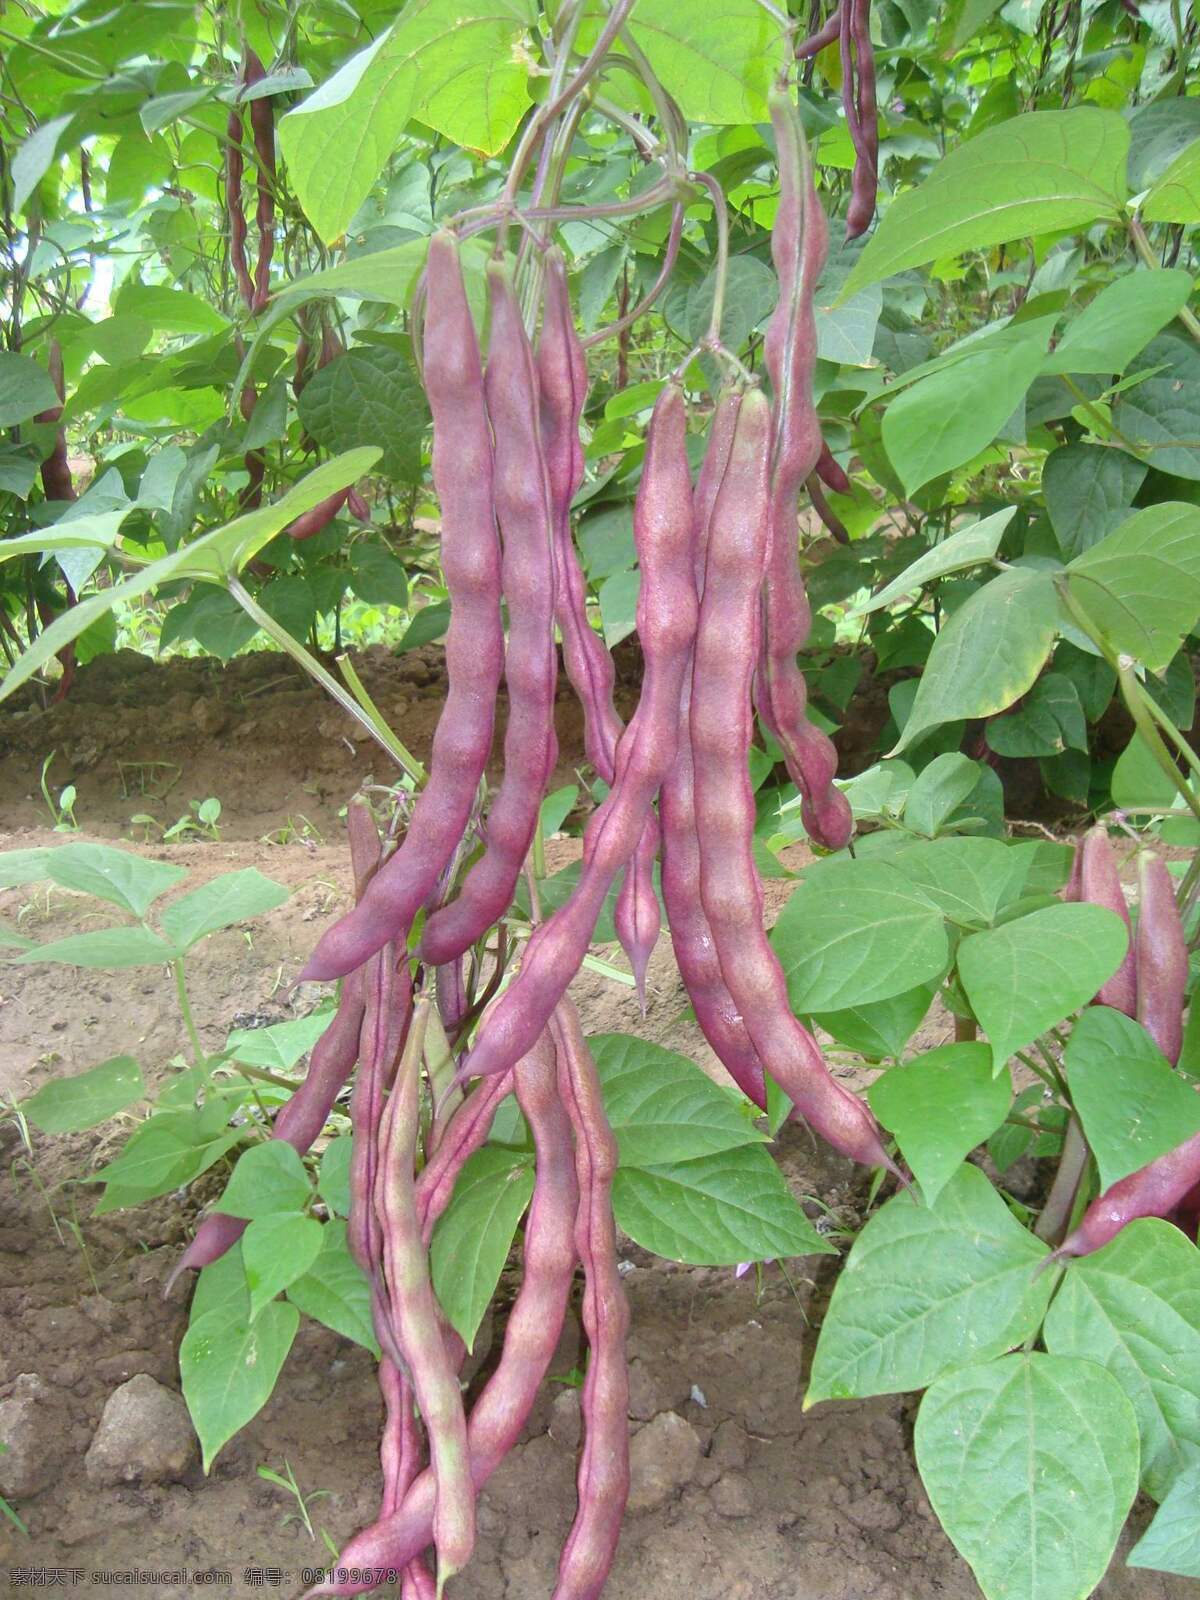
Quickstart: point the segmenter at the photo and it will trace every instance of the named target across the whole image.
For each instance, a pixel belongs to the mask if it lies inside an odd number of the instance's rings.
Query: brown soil
[[[339,1545],[375,1513],[379,1490],[377,1440],[381,1409],[369,1355],[316,1324],[304,1322],[271,1403],[220,1455],[211,1474],[171,1485],[98,1490],[85,1478],[82,1459],[109,1393],[137,1372],[178,1387],[176,1350],[186,1322],[187,1286],[164,1303],[160,1291],[209,1191],[169,1196],[135,1210],[93,1219],[87,1178],[125,1136],[127,1123],[53,1140],[35,1132],[28,1160],[12,1121],[0,1123],[5,1203],[0,1215],[0,1399],[19,1373],[39,1374],[62,1400],[46,1445],[63,1455],[52,1486],[18,1505],[29,1539],[0,1518],[0,1568],[81,1568],[93,1593],[128,1594],[128,1585],[88,1579],[100,1569],[225,1569],[238,1596],[262,1591],[244,1569],[281,1568],[285,1592],[328,1555],[289,1515],[295,1506],[254,1469],[289,1464],[304,1492],[323,1491],[311,1514]],[[655,1508],[628,1516],[609,1600],[969,1600],[979,1591],[933,1519],[911,1460],[912,1398],[829,1404],[801,1414],[806,1369],[834,1273],[828,1257],[787,1263],[789,1280],[768,1268],[759,1296],[752,1276],[664,1264],[625,1241],[633,1368],[632,1427],[672,1410],[694,1431],[700,1450],[690,1477]],[[349,726],[274,657],[257,656],[220,670],[201,662],[146,669],[141,681],[97,662],[67,705],[10,718],[0,776],[0,844],[7,848],[62,841],[39,826],[38,769],[51,748],[67,755],[80,790],[81,837],[126,835],[129,812],[155,807],[120,795],[117,761],[171,760],[183,770],[158,815],[172,822],[190,799],[217,793],[224,805],[222,842],[150,847],[149,853],[187,866],[191,882],[250,864],[294,889],[286,904],[253,925],[216,934],[196,951],[188,978],[204,1044],[218,1047],[228,1029],[304,1013],[319,990],[288,988],[319,932],[349,893],[337,811],[364,772],[386,770],[365,744],[341,739]],[[169,982],[155,968],[116,973],[36,966],[0,969],[0,1096],[24,1096],[54,1075],[76,1073],[116,1053],[134,1053],[152,1084],[184,1043]],[[452,1600],[535,1600],[552,1592],[555,1563],[573,1511],[574,1446],[560,1386],[548,1386],[522,1441],[482,1497],[477,1560],[447,1591]],[[643,1025],[629,992],[588,971],[575,987],[587,1030],[641,1030],[715,1070],[694,1025],[680,1020],[683,1001],[669,953],[660,948],[651,967],[651,1008]],[[371,655],[364,664],[369,689],[413,748],[426,755],[438,681],[431,661]],[[865,1199],[860,1173],[789,1130],[779,1156],[796,1193],[818,1198],[854,1227]],[[44,888],[0,892],[0,920],[40,940],[99,925],[95,902]],[[1110,1600],[1183,1600],[1193,1586],[1117,1564],[1099,1592]],[[326,842],[262,844],[259,836],[302,812]],[[571,1322],[552,1371],[566,1375],[579,1355],[579,1325]],[[578,736],[563,704],[563,779],[578,759]],[[199,1593],[196,1577],[155,1586],[157,1597]],[[928,1043],[948,1036],[948,1020],[932,1020]],[[787,885],[767,886],[776,904]]]

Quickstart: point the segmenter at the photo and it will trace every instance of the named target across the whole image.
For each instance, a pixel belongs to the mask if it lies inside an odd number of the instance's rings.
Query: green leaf
[[[1043,364],[1046,341],[1044,330],[1021,342],[998,348],[993,345],[963,356],[953,366],[934,372],[902,391],[883,413],[882,438],[888,456],[909,496],[936,477],[968,462],[995,439],[1020,403]]]
[[[229,327],[228,319],[208,301],[173,284],[150,285],[127,281],[117,292],[115,308],[119,313],[132,315],[151,324],[155,329],[180,334],[220,334]]]
[[[752,123],[766,121],[766,98],[773,78],[784,64],[783,38],[778,28],[754,0],[714,0],[700,11],[684,11],[671,0],[639,0],[630,21],[630,30],[658,78],[688,120],[721,124]]]
[[[248,1224],[241,1241],[245,1276],[250,1295],[250,1321],[254,1320],[275,1297],[311,1268],[321,1250],[324,1230],[322,1224],[313,1218],[299,1213],[282,1213],[258,1218]]]
[[[1177,1075],[1143,1026],[1113,1008],[1095,1005],[1084,1012],[1073,1029],[1066,1054],[1072,1098],[1098,1166],[1102,1190],[1174,1148],[1200,1131],[1200,1097]]]
[[[618,1142],[621,1166],[639,1166],[686,1161],[734,1147],[763,1142],[766,1136],[757,1130],[745,1114],[741,1100],[716,1085],[692,1061],[651,1042],[629,1035],[613,1033],[588,1038],[600,1079],[607,1116]]]
[[[541,805],[539,823],[543,837],[550,837],[558,832],[578,800],[580,788],[576,785],[567,785],[547,795]]]
[[[27,421],[39,412],[56,407],[59,403],[56,389],[47,372],[30,358],[7,351],[0,351],[0,428],[5,428]]]
[[[253,1322],[229,1316],[226,1310],[213,1311],[189,1325],[180,1347],[179,1357],[184,1397],[201,1443],[203,1466],[206,1475],[223,1445],[258,1413],[270,1397],[299,1325],[299,1312],[286,1302],[272,1302]]]
[[[928,1205],[932,1205],[971,1151],[988,1139],[1005,1120],[1012,1098],[1011,1083],[1003,1076],[993,1076],[989,1049],[973,1042],[941,1046],[887,1071],[870,1086],[867,1097],[877,1117],[895,1136]]]
[[[638,1244],[663,1258],[695,1265],[728,1265],[834,1251],[834,1247],[818,1233],[802,1211],[770,1156],[758,1145],[745,1145],[687,1162],[617,1169],[613,1186],[613,1205],[618,1226]]]
[[[95,896],[116,905],[138,917],[144,916],[151,903],[186,875],[186,869],[180,866],[146,859],[133,852],[104,845],[80,842],[63,844],[46,852],[45,875],[62,888]]]
[[[281,1213],[293,1213],[304,1208],[312,1194],[308,1176],[295,1149],[282,1140],[272,1139],[251,1147],[243,1152],[214,1210],[233,1216],[253,1220]]]
[[[947,919],[965,927],[986,927],[995,922],[1002,909],[1027,893],[1028,860],[1012,846],[998,839],[950,838],[913,844],[891,856],[888,863],[905,876]]]
[[[1151,1524],[1126,1558],[1127,1565],[1136,1568],[1147,1568],[1200,1579],[1200,1519],[1197,1515],[1197,1506],[1200,1502],[1200,1462],[1196,1462],[1174,1480]]]
[[[324,1224],[321,1251],[311,1269],[287,1288],[287,1296],[302,1312],[367,1349],[378,1359],[380,1352],[374,1335],[369,1282],[349,1251],[346,1224],[338,1219]]]
[[[331,1140],[322,1154],[317,1181],[317,1192],[333,1214],[348,1218],[351,1204],[350,1183],[350,1169],[352,1157],[353,1139],[351,1135],[342,1135]]]
[[[1134,498],[1146,476],[1147,466],[1118,450],[1075,442],[1052,451],[1044,463],[1042,479],[1044,497],[1056,539],[1065,561],[1079,555],[1120,525],[1130,514]]]
[[[1039,1327],[1052,1285],[1033,1271],[1049,1248],[1021,1227],[979,1168],[964,1164],[942,1189],[934,1206],[920,1204],[909,1191],[895,1196],[867,1221],[855,1242],[835,1286],[817,1344],[804,1408],[825,1399],[861,1397],[920,1389],[955,1369],[991,1360],[1020,1342]]]
[[[1044,571],[1013,569],[1000,574],[969,597],[953,614],[937,636],[919,684],[913,706],[892,755],[913,744],[921,734],[944,723],[990,716],[1004,709],[1032,686],[1048,654],[1057,630],[1058,604],[1051,576]]]
[[[1193,140],[1175,159],[1155,183],[1143,202],[1141,209],[1145,221],[1185,223],[1200,221],[1200,141]]]
[[[865,861],[832,864],[809,876],[789,898],[770,936],[785,973],[792,1007],[800,1014],[818,1013],[883,1000],[940,977],[948,961],[948,944],[941,914],[890,863]]]
[[[611,649],[634,632],[636,625],[636,611],[640,585],[640,573],[635,570],[614,573],[601,584],[598,594],[605,644]]]
[[[291,890],[261,874],[253,867],[221,875],[195,890],[172,902],[162,913],[161,925],[178,952],[182,953],[210,933],[263,914],[282,905],[289,897]]]
[[[140,966],[165,964],[170,961],[175,953],[172,948],[151,931],[135,926],[94,930],[70,936],[35,947],[14,958],[15,962],[26,963],[50,961],[88,968],[111,968],[117,970]]]
[[[430,240],[423,236],[387,249],[356,256],[303,278],[295,280],[281,290],[278,309],[280,317],[292,314],[298,305],[310,299],[335,296],[366,299],[407,308],[426,259]],[[463,247],[464,271],[471,260],[469,247]],[[281,124],[281,135],[288,122],[286,117]]]
[[[1179,792],[1174,782],[1163,770],[1140,733],[1135,731],[1128,744],[1117,760],[1110,779],[1110,794],[1114,805],[1131,812],[1161,808],[1168,809],[1179,802]]]
[[[1139,362],[1151,375],[1117,395],[1112,416],[1114,429],[1140,454],[1145,454],[1154,467],[1192,481],[1200,480],[1200,380],[1192,345],[1168,330],[1158,336],[1146,349]]]
[[[884,1000],[868,1004],[814,1014],[811,1020],[846,1047],[871,1060],[898,1056],[927,1014],[935,991],[935,985],[925,984]]]
[[[1080,106],[1072,110],[1030,112],[989,128],[945,157],[919,187],[894,198],[843,289],[843,298],[903,270],[964,251],[980,251],[1030,235],[1082,229],[1099,218],[1121,220],[1126,194],[1124,169],[1129,140],[1128,125],[1118,113]]]
[[[132,1057],[120,1055],[80,1074],[48,1083],[21,1104],[21,1112],[44,1132],[53,1134],[86,1130],[98,1125],[145,1096],[145,1087],[140,1067]]]
[[[1177,269],[1135,269],[1108,284],[1068,326],[1061,340],[1047,358],[1042,371],[1048,373],[1121,373],[1158,332],[1187,304],[1192,288],[1191,273]]]
[[[1200,615],[1200,507],[1180,502],[1164,502],[1139,511],[1072,562],[1067,569],[1072,596],[1113,649],[1133,656],[1155,672],[1163,672]]]
[[[189,1309],[189,1321],[195,1322],[212,1311],[223,1309],[229,1317],[250,1321],[250,1304],[248,1288],[239,1240],[233,1247],[199,1273]]]
[[[165,583],[184,578],[219,581],[236,572],[288,524],[333,493],[365,475],[379,457],[377,449],[353,451],[322,464],[274,502],[246,514],[155,561],[127,579],[88,597],[61,613],[23,654],[0,684],[0,701],[8,697],[69,642],[78,637],[91,623],[120,604],[135,599]]]
[[[374,605],[391,605],[404,609],[408,603],[408,586],[406,572],[401,562],[388,551],[375,544],[359,544],[351,552],[351,586],[360,599]]]
[[[66,113],[44,123],[26,138],[11,157],[11,181],[12,185],[11,208],[14,213],[21,211],[32,194],[56,160],[59,139],[73,118]]]
[[[395,654],[399,655],[407,651],[435,641],[443,637],[449,625],[451,609],[449,603],[436,603],[423,606],[416,612],[404,634],[395,647]]]
[[[937,757],[921,770],[912,784],[904,808],[905,825],[931,839],[938,834],[944,824],[974,791],[979,781],[980,769],[977,763],[959,752],[946,752]]]
[[[1084,1600],[1104,1576],[1137,1488],[1137,1432],[1131,1408],[1115,1381],[1094,1363],[1035,1353],[1015,1355],[943,1377],[924,1398],[917,1418],[914,1441],[919,1471],[934,1509],[950,1539],[971,1568],[987,1600]]]
[[[519,0],[411,0],[393,27],[353,58],[278,124],[280,145],[302,207],[322,239],[330,243],[343,232],[382,171],[405,123],[415,114],[454,143],[494,155],[508,143],[529,103],[528,73],[522,45],[531,20]],[[329,151],[338,150],[339,160],[330,161]]]
[[[918,590],[935,579],[991,560],[995,555],[1007,526],[1015,514],[1016,507],[1009,507],[958,530],[915,561],[901,574],[872,596],[868,602],[851,610],[851,615],[874,611]]]
[[[235,1030],[228,1035],[223,1052],[246,1065],[256,1066],[278,1073],[287,1073],[313,1047],[329,1026],[334,1014],[330,1007],[323,1005],[305,1016],[262,1028]]]
[[[986,733],[988,745],[998,755],[1010,757],[1050,757],[1059,755],[1068,749],[1087,752],[1086,722],[1075,685],[1065,675],[1049,672],[1039,678],[1019,707],[991,720]]]
[[[493,1296],[520,1221],[532,1197],[534,1183],[533,1162],[528,1154],[489,1144],[468,1159],[456,1183],[452,1200],[434,1228],[430,1249],[430,1266],[434,1291],[447,1316],[470,1350],[485,1312]]]
[[[958,950],[958,970],[963,989],[991,1044],[995,1071],[999,1074],[1010,1056],[1089,1001],[1119,966],[1128,947],[1128,931],[1122,919],[1106,908],[1082,902],[1045,907],[964,940]]]
[[[743,347],[752,333],[768,319],[778,298],[778,283],[770,267],[752,255],[733,256],[728,264],[722,320],[721,335],[728,348],[736,352]],[[708,332],[713,306],[716,271],[693,285],[687,294],[686,315],[688,331],[693,342],[698,343]]]
[[[157,1113],[138,1128],[115,1159],[91,1175],[90,1181],[102,1181],[137,1201],[150,1198],[187,1183],[210,1166],[243,1137],[239,1130],[213,1140],[198,1111],[178,1113]]]
[[[421,443],[429,419],[424,394],[412,364],[403,351],[382,346],[354,347],[319,370],[302,392],[297,408],[304,427],[322,444],[332,451],[345,451],[360,446],[378,445],[382,452],[378,470],[397,482],[417,484],[421,473]]]
[[[1132,1404],[1141,1440],[1142,1484],[1152,1496],[1160,1499],[1200,1445],[1200,1255],[1183,1233],[1162,1219],[1144,1218],[1131,1221],[1106,1247],[1069,1264],[1046,1321],[1044,1339],[1051,1353],[1090,1360],[1108,1369]]]

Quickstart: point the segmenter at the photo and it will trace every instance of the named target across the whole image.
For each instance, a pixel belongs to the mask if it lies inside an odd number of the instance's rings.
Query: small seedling
[[[77,790],[75,784],[69,784],[60,789],[57,801],[53,798],[48,781],[48,772],[57,752],[53,750],[43,763],[40,776],[40,785],[46,806],[50,814],[54,832],[78,831],[79,825],[75,817],[74,808],[77,797]]]
[[[0,1513],[10,1521],[23,1536],[29,1537],[28,1529],[19,1516],[6,1499],[0,1494]],[[0,1440],[0,1454],[8,1452],[9,1446]]]
[[[189,804],[191,815],[184,816],[164,831],[162,837],[164,842],[182,837],[190,833],[219,843],[220,835],[218,824],[222,809],[220,800],[214,796],[201,801],[191,800]]]
[[[259,1466],[256,1471],[259,1477],[294,1497],[299,1511],[284,1516],[283,1525],[295,1522],[301,1523],[311,1539],[316,1540],[317,1536],[307,1507],[315,1499],[330,1496],[331,1491],[319,1489],[306,1495],[301,1491],[289,1462],[285,1459],[283,1476],[267,1466]],[[321,1534],[326,1537],[324,1529]]]

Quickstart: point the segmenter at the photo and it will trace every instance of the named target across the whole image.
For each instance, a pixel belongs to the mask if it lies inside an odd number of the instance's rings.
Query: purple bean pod
[[[274,110],[270,96],[256,98],[250,102],[250,119],[258,166],[256,189],[256,223],[259,239],[259,249],[254,271],[254,293],[251,309],[256,314],[265,309],[270,295],[270,266],[274,249],[274,233],[276,165],[275,153]],[[258,82],[266,75],[262,63],[254,52],[250,50],[247,57],[246,84]]]
[[[606,1116],[594,1062],[581,1031],[576,1009],[568,999],[559,1005],[552,1026],[559,1062],[560,1093],[574,1129],[579,1202],[574,1241],[586,1275],[581,1315],[590,1350],[581,1403],[585,1436],[578,1469],[578,1511],[561,1556],[553,1600],[596,1600],[603,1588],[615,1556],[630,1482],[628,1418],[629,1382],[626,1348],[629,1324],[628,1304],[618,1267],[616,1232],[612,1206],[612,1184],[618,1161],[617,1143]]]
[[[819,30],[797,44],[794,52],[796,60],[804,60],[816,55],[839,38],[841,10],[839,6],[831,14],[827,21]]]
[[[490,263],[488,271],[491,330],[484,391],[494,437],[494,493],[503,549],[502,582],[510,619],[505,666],[509,708],[504,748],[504,777],[486,820],[486,850],[466,875],[456,899],[433,913],[426,924],[421,944],[421,958],[433,966],[458,958],[507,911],[537,827],[541,802],[558,755],[553,716],[558,665],[554,641],[555,581],[552,547],[556,531],[551,487],[539,430],[537,374],[510,273],[502,263]]]
[[[647,436],[647,452],[633,520],[642,574],[637,623],[646,661],[639,707],[617,748],[613,788],[590,820],[585,835],[583,868],[578,884],[564,905],[533,932],[516,978],[482,1026],[463,1070],[465,1076],[487,1076],[507,1070],[530,1049],[580,967],[608,889],[635,851],[659,787],[675,756],[680,694],[694,632],[697,611],[692,549],[691,483],[686,447],[686,415],[682,390],[671,384],[660,393]]]
[[[766,1101],[763,1066],[725,983],[700,895],[700,859],[694,808],[694,770],[689,726],[691,689],[690,672],[685,677],[681,695],[679,741],[675,760],[660,793],[663,850],[662,889],[675,956],[698,1022],[714,1052],[740,1090],[764,1110]],[[694,495],[697,582],[702,584],[705,549],[712,509],[728,459],[741,402],[740,394],[732,390],[719,398]]]
[[[752,850],[755,810],[746,759],[753,728],[750,692],[758,652],[760,620],[759,592],[766,560],[770,494],[769,473],[770,410],[760,391],[750,391],[743,399],[727,468],[714,505],[694,658],[690,726],[695,765],[694,794],[700,853],[701,894],[723,975],[761,1061],[806,1120],[839,1152],[863,1163],[896,1171],[882,1144],[876,1124],[865,1104],[833,1079],[815,1041],[791,1012],[784,975],[762,926],[762,892]]]
[[[1167,1217],[1200,1180],[1200,1134],[1196,1134],[1174,1149],[1115,1183],[1089,1206],[1079,1225],[1061,1245],[1055,1256],[1075,1257],[1089,1254],[1111,1241],[1129,1222],[1142,1217]]]
[[[481,1489],[520,1436],[555,1352],[569,1301],[576,1263],[575,1232],[578,1196],[570,1123],[558,1093],[554,1051],[546,1035],[516,1069],[520,1103],[530,1127],[536,1148],[535,1189],[524,1233],[522,1282],[508,1318],[500,1360],[474,1404],[468,1423],[471,1473],[476,1490]],[[432,1536],[436,1485],[433,1473],[427,1469],[414,1483],[398,1512],[381,1518],[353,1538],[341,1553],[338,1565],[372,1574],[403,1567],[428,1545]],[[372,1586],[368,1579],[318,1586],[308,1594],[350,1596]]]
[[[438,965],[435,971],[435,989],[439,1013],[444,1030],[451,1040],[468,1012],[468,1003],[461,958],[456,958],[450,962]]]
[[[1135,940],[1135,957],[1137,992],[1136,1019],[1150,1033],[1161,1052],[1174,1067],[1182,1051],[1183,1019],[1189,973],[1188,947],[1176,899],[1173,880],[1162,858],[1146,850],[1138,856],[1139,888],[1139,915]]]
[[[833,456],[827,444],[823,442],[820,455],[814,469],[821,482],[833,492],[846,496],[852,495],[853,490],[852,483],[845,471]]]
[[[1080,897],[1082,901],[1107,908],[1121,917],[1127,929],[1131,929],[1131,919],[1121,883],[1115,854],[1106,828],[1099,823],[1086,834],[1082,845],[1080,875]],[[1137,1010],[1137,985],[1135,953],[1131,936],[1129,947],[1118,970],[1100,989],[1095,998],[1095,1003],[1113,1007],[1134,1018]]]
[[[771,462],[769,555],[764,590],[764,621],[757,691],[759,715],[782,749],[789,774],[802,795],[802,819],[813,840],[831,851],[844,848],[854,827],[849,803],[831,787],[838,759],[831,741],[807,719],[807,686],[797,658],[810,632],[811,615],[799,564],[796,509],[799,490],[817,468],[824,447],[813,397],[813,381],[818,350],[813,297],[828,251],[828,225],[813,182],[812,165],[795,104],[785,91],[773,90],[768,101],[777,144],[781,199],[770,241],[781,293],[764,338],[764,353],[774,392]]]
[[[321,532],[332,522],[347,500],[350,491],[346,488],[336,492],[303,514],[285,528],[284,532],[294,540],[299,542],[312,537]]]
[[[849,34],[854,46],[855,64],[853,87],[855,118],[852,124],[856,158],[852,176],[851,198],[847,213],[847,240],[852,240],[866,231],[875,215],[878,184],[878,123],[874,53],[870,27],[870,0],[847,0]],[[843,63],[846,54],[843,46]]]
[[[542,429],[554,509],[554,546],[556,589],[556,617],[562,637],[564,665],[583,709],[585,754],[605,783],[612,784],[616,747],[623,730],[613,702],[615,670],[611,654],[586,617],[586,584],[571,535],[570,505],[583,479],[584,465],[579,429],[587,391],[586,357],[573,320],[565,267],[560,251],[551,248],[546,257],[542,330],[537,353]],[[657,897],[653,885],[653,867],[658,851],[658,830],[650,818],[619,892],[615,918],[618,937],[630,960],[644,1006],[644,973],[658,935]]]
[[[409,1370],[415,1396],[428,1435],[431,1464],[436,1482],[433,1534],[438,1557],[438,1593],[449,1576],[464,1569],[475,1543],[475,1489],[471,1478],[465,1414],[456,1369],[447,1350],[430,1278],[427,1253],[422,1239],[415,1196],[414,1161],[420,1118],[419,1083],[428,1001],[416,1008],[379,1133],[380,1159],[372,1193],[380,1235],[392,1325]]]
[[[305,980],[335,978],[360,965],[390,940],[402,950],[417,912],[431,897],[439,877],[464,834],[491,746],[496,694],[503,662],[500,559],[493,506],[492,452],[479,351],[453,235],[440,231],[431,239],[426,277],[428,300],[424,350],[424,380],[433,420],[433,478],[442,509],[441,561],[453,611],[446,642],[448,692],[434,737],[428,780],[417,799],[403,844],[372,882],[359,905],[324,934],[300,977]]]
[[[1064,902],[1070,903],[1079,902],[1082,897],[1083,839],[1077,839],[1074,849],[1069,877],[1061,892],[1061,897]]]
[[[229,111],[226,127],[225,178],[225,202],[229,225],[228,259],[241,299],[248,309],[254,303],[254,287],[248,268],[246,249],[248,233],[241,192],[244,172],[244,157],[242,142],[244,128],[242,112],[235,103]],[[238,77],[239,88],[246,81],[245,70]]]
[[[449,1120],[445,1132],[416,1180],[416,1200],[424,1243],[429,1243],[435,1223],[449,1203],[459,1173],[465,1163],[487,1140],[497,1109],[514,1087],[513,1075],[508,1074],[481,1081]]]

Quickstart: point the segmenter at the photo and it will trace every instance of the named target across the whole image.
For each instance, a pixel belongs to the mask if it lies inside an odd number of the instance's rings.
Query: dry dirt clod
[[[36,1374],[26,1373],[16,1377],[9,1397],[0,1402],[0,1441],[7,1447],[0,1455],[0,1493],[17,1500],[30,1498],[46,1488],[58,1477],[58,1470],[65,1452],[64,1418],[54,1390]]]
[[[581,1438],[582,1428],[580,1396],[578,1389],[566,1388],[556,1396],[551,1409],[551,1417],[548,1431],[555,1442],[570,1450],[577,1449]]]
[[[725,1518],[738,1519],[750,1516],[754,1509],[754,1499],[749,1481],[739,1473],[731,1472],[718,1480],[710,1489],[710,1498],[715,1511]]]
[[[197,1444],[183,1397],[154,1380],[148,1373],[140,1373],[111,1393],[85,1459],[86,1476],[95,1484],[114,1485],[136,1481],[145,1484],[183,1479],[195,1458]]]
[[[631,1513],[648,1512],[658,1509],[676,1496],[693,1479],[700,1461],[701,1447],[699,1438],[690,1424],[676,1413],[667,1411],[660,1413],[633,1437],[630,1458],[631,1476],[628,1508]]]

